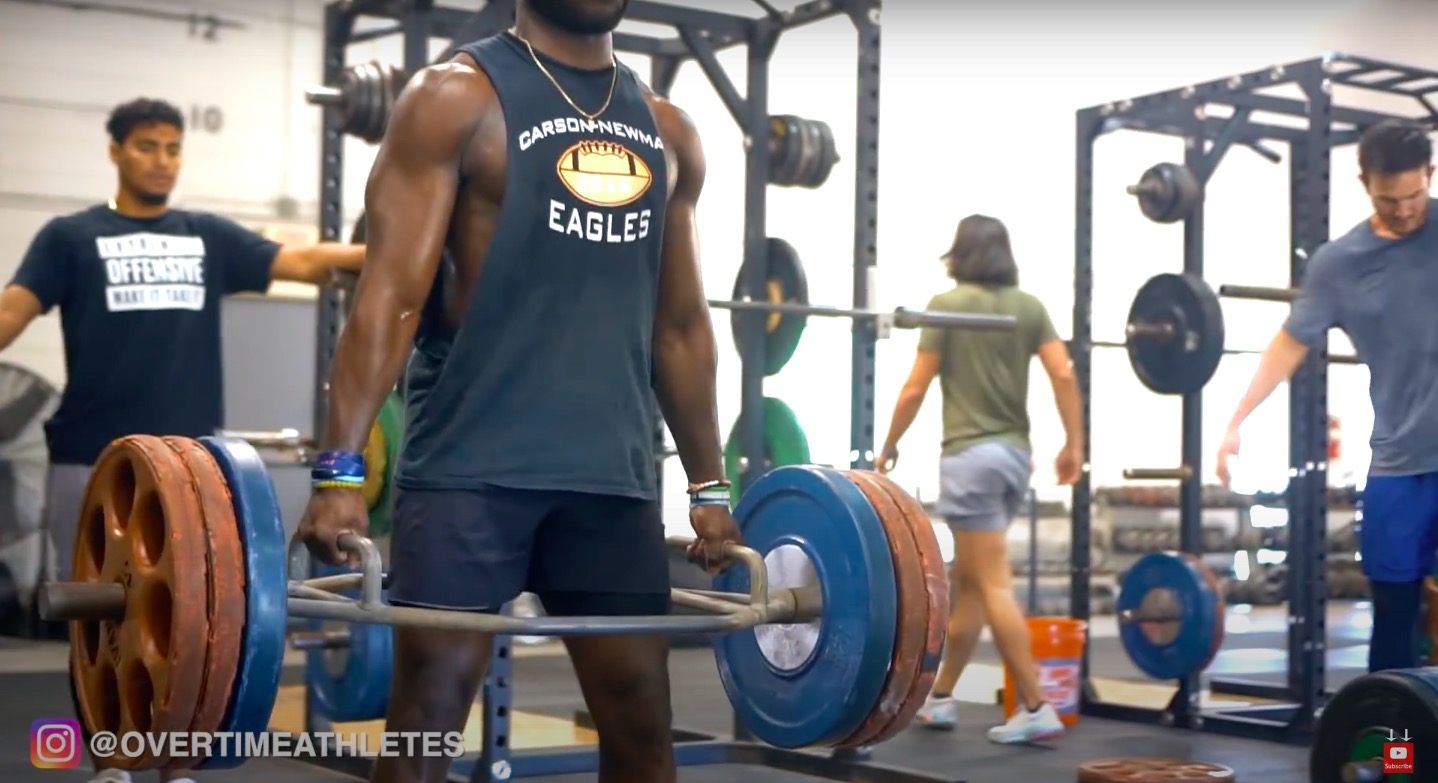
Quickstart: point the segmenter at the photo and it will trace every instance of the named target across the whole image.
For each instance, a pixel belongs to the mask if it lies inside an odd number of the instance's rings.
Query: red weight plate
[[[1182,760],[1147,758],[1121,758],[1087,761],[1078,766],[1078,783],[1232,783],[1237,780],[1233,769],[1221,765]]]
[[[190,731],[200,733],[218,733],[224,720],[242,653],[242,640],[246,619],[246,581],[243,554],[238,525],[227,483],[214,459],[200,443],[189,438],[167,437],[164,441],[183,461],[188,473],[189,484],[200,506],[206,529],[208,565],[208,631],[205,673],[200,696]]]
[[[89,732],[189,732],[205,678],[205,651],[178,638],[207,636],[207,545],[201,510],[182,460],[159,437],[127,436],[112,442],[99,457],[81,507],[73,565],[74,582],[121,583],[126,595],[125,615],[121,622],[72,622],[71,668],[81,720]],[[111,756],[109,766],[129,770],[157,769],[168,765],[169,757],[146,749],[139,756]]]
[[[850,470],[843,474],[865,494],[884,526],[892,551],[898,599],[898,620],[892,661],[879,698],[859,728],[836,747],[856,747],[869,744],[885,729],[904,706],[923,659],[929,619],[929,602],[918,550],[903,513],[869,471]]]
[[[894,715],[889,725],[871,740],[876,743],[886,741],[908,727],[929,694],[937,674],[946,640],[950,595],[946,568],[932,522],[927,513],[915,498],[896,483],[881,474],[870,472],[869,476],[886,492],[903,514],[919,555],[923,581],[926,586],[927,614],[925,650],[903,707]]]
[[[1201,574],[1215,597],[1217,604],[1215,627],[1212,634],[1212,640],[1207,658],[1202,668],[1206,668],[1214,660],[1221,649],[1224,638],[1226,622],[1226,603],[1221,585],[1215,574],[1203,562],[1199,556],[1187,553],[1181,555],[1197,572]]]

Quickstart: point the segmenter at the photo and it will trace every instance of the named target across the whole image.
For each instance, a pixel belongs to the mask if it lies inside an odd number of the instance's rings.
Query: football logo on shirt
[[[652,185],[653,175],[649,167],[640,156],[617,143],[606,141],[582,141],[568,148],[559,158],[556,168],[559,178],[574,197],[590,205],[601,207],[620,207],[633,203],[642,197]]]

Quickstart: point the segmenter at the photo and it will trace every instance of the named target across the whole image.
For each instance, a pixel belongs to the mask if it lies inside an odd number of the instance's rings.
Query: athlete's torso
[[[444,260],[422,317],[407,378],[409,429],[398,475],[399,484],[417,488],[461,488],[493,485],[651,497],[653,493],[655,411],[652,390],[651,336],[658,295],[659,267],[666,202],[674,179],[673,155],[664,145],[648,91],[629,68],[583,71],[531,53],[521,40],[507,33],[463,47],[456,61],[477,66],[493,88],[493,108],[485,112],[458,165],[461,177]],[[589,121],[564,96],[590,113],[603,106],[614,84],[606,111]]]

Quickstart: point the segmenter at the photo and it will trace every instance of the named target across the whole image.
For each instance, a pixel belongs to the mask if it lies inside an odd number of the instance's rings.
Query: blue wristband
[[[362,484],[366,477],[364,456],[360,453],[345,451],[324,451],[315,458],[311,472],[312,481],[334,482]]]

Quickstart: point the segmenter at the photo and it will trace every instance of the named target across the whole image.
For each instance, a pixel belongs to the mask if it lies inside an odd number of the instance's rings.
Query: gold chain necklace
[[[510,31],[513,35],[525,44],[533,60],[536,65],[575,112],[583,116],[587,120],[592,122],[596,120],[606,112],[614,96],[617,84],[618,63],[617,58],[612,55],[613,61],[611,82],[607,96],[603,104],[595,113],[591,114],[579,108],[575,102],[541,61],[530,42],[516,32]]]

